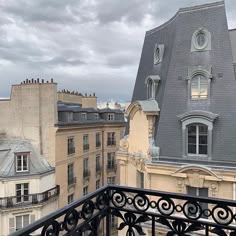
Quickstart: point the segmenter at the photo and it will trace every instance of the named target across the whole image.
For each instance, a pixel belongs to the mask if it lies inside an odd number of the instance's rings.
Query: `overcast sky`
[[[161,24],[173,16],[179,8],[194,5],[211,2],[211,0],[0,0],[0,97],[10,97],[11,84],[19,83],[27,78],[54,79],[58,84],[58,90],[64,89],[90,93],[95,92],[100,101],[115,100],[115,101],[130,100],[137,72],[145,31]],[[229,28],[236,28],[236,7],[235,0],[226,0],[227,13]]]

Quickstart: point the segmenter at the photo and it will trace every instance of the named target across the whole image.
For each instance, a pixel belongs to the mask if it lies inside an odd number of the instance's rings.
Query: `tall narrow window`
[[[206,125],[198,124],[188,125],[188,153],[190,154],[194,154],[207,155],[207,148],[208,144],[207,140],[208,136],[208,128]]]
[[[144,188],[144,173],[140,171],[137,171],[137,187],[140,188]]]
[[[195,75],[191,80],[191,98],[194,99],[207,99],[208,95],[208,82],[206,77],[202,75]]]
[[[69,164],[68,167],[68,185],[70,185],[76,183],[76,180],[74,176],[74,165],[73,164]]]
[[[96,172],[100,172],[101,170],[100,159],[100,155],[96,155]]]
[[[107,144],[108,146],[115,145],[116,145],[115,134],[115,132],[108,132],[107,135]]]
[[[29,171],[29,154],[16,154],[16,172],[24,172]]]
[[[96,146],[97,148],[101,146],[101,142],[100,133],[96,133]]]
[[[109,121],[114,120],[114,114],[110,113],[112,114],[108,114],[108,120],[111,120]]]
[[[16,184],[16,201],[17,203],[22,202],[29,201],[29,184],[27,183],[24,183],[20,184]]]
[[[89,139],[88,135],[83,135],[83,149],[84,151],[89,150]]]
[[[83,161],[83,177],[85,178],[89,177],[90,173],[89,172],[88,162],[88,158],[85,158]]]
[[[72,137],[68,138],[67,143],[67,151],[68,155],[75,153],[74,139],[75,138]]]
[[[113,171],[114,170],[116,166],[115,165],[115,153],[113,152],[109,153],[107,153],[107,170],[109,171]]]

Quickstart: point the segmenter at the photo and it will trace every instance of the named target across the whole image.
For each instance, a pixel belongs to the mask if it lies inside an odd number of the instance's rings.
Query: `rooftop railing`
[[[118,218],[118,225],[117,230],[128,236],[141,235],[145,235],[145,231],[150,233],[147,235],[174,235],[178,236],[203,235],[214,235],[231,236],[236,235],[236,226],[235,222],[236,216],[235,212],[236,208],[236,202],[234,201],[203,197],[193,197],[188,195],[127,187],[109,185],[85,196],[79,200],[68,205],[62,209],[58,210],[26,227],[12,234],[12,236],[25,235],[29,235],[36,231],[39,235],[85,235],[101,235],[101,229],[105,236],[110,236],[112,228],[111,225],[111,216]]]
[[[57,185],[57,186],[53,188],[41,193],[31,194],[26,195],[12,196],[8,197],[0,198],[0,209],[14,208],[19,207],[23,207],[31,205],[41,204],[45,202],[46,202],[52,198],[56,197],[59,195],[60,191],[59,185]]]

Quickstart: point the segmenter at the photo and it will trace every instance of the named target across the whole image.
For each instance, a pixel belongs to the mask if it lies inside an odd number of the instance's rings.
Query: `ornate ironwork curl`
[[[168,198],[165,198],[164,197],[160,198],[157,202],[157,208],[160,213],[164,215],[170,215],[174,212],[175,208],[175,205],[172,199]]]
[[[108,204],[109,200],[107,193],[104,192],[104,193],[99,194],[96,198],[96,205],[99,210],[101,210],[105,208]]]
[[[111,200],[114,206],[118,208],[122,208],[126,205],[127,201],[127,197],[123,192],[119,191],[115,191],[112,193]]]
[[[45,225],[42,230],[41,235],[44,236],[58,236],[60,231],[60,224],[56,221],[54,220],[50,222]]]
[[[92,216],[94,212],[95,206],[95,205],[90,199],[89,201],[85,202],[82,208],[81,215],[84,220],[89,220]]]
[[[224,205],[217,205],[213,207],[211,215],[215,222],[220,225],[228,225],[232,222],[234,218],[232,210],[228,207]]]
[[[183,206],[183,212],[186,218],[192,219],[196,220],[200,218],[202,214],[202,208],[196,201],[192,201],[193,200],[189,201],[186,201]]]
[[[75,209],[71,209],[71,210],[67,212],[64,218],[63,226],[64,226],[63,228],[68,232],[73,231],[76,227],[77,226],[79,217],[78,218],[78,213]]]
[[[136,210],[138,210],[142,212],[144,212],[149,208],[150,204],[149,200],[146,195],[142,194],[139,194],[135,195],[135,196],[133,200],[134,208],[135,206]]]

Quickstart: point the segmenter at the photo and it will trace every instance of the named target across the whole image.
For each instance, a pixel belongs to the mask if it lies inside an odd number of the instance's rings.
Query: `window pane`
[[[205,125],[199,125],[199,134],[207,134],[208,130],[208,127]]]
[[[199,136],[199,145],[207,145],[207,135],[203,135],[205,136]]]
[[[196,154],[196,144],[189,144],[188,147],[188,153],[192,154]]]
[[[24,215],[23,218],[23,227],[27,227],[25,226],[29,225],[29,215]]]
[[[199,145],[199,154],[207,154],[207,145]]]

